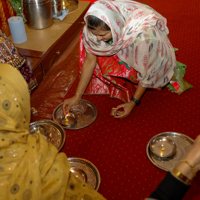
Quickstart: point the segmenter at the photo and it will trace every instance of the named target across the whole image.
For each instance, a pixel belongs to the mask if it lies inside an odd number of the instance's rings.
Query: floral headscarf
[[[84,44],[88,51],[98,55],[103,56],[107,55],[107,56],[115,54],[127,47],[131,45],[137,37],[137,35],[147,28],[153,26],[157,25],[161,29],[165,31],[168,35],[168,29],[166,26],[166,19],[157,12],[148,6],[134,1],[98,1],[93,4],[85,15],[84,19],[87,25],[86,16],[92,15],[100,19],[106,23],[111,29],[113,42],[112,45],[107,45],[107,43],[102,41],[97,43],[96,37],[88,30],[85,25],[84,30],[86,40]]]

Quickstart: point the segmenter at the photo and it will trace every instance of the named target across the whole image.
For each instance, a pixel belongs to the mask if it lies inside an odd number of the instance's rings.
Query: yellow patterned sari
[[[73,174],[70,173],[70,165],[65,154],[63,153],[58,153],[57,149],[51,144],[47,143],[45,136],[38,133],[29,135],[30,111],[30,98],[27,84],[18,70],[7,64],[0,64],[0,192],[1,190],[0,200],[58,200],[62,200],[66,199],[73,200],[104,200],[104,198],[97,192],[85,183],[76,178]]]

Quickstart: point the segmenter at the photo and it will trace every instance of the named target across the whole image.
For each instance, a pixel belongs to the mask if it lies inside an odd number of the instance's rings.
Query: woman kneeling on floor
[[[122,112],[117,112],[116,118],[123,118],[129,115],[132,110],[137,104],[147,88],[159,90],[168,83],[172,78],[176,69],[176,61],[174,49],[167,36],[169,32],[166,23],[166,19],[150,7],[135,1],[96,1],[90,8],[84,17],[86,24],[81,35],[80,42],[80,65],[82,66],[80,80],[75,94],[72,98],[64,100],[63,110],[69,112],[70,108],[79,102],[84,92],[87,94],[108,94],[112,97],[118,98],[126,102],[118,106],[117,110],[122,109]]]

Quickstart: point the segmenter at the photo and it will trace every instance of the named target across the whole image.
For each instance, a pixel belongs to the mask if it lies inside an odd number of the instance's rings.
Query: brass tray
[[[51,120],[41,120],[37,121],[30,123],[29,127],[36,127],[36,129],[41,125],[46,127],[47,131],[47,134],[45,136],[47,137],[47,141],[53,144],[58,150],[59,151],[61,150],[65,142],[66,138],[65,131],[62,127],[62,126],[55,122]]]
[[[180,133],[174,132],[164,132],[159,134],[158,134],[151,138],[151,139],[148,143],[146,148],[146,152],[149,159],[154,165],[163,170],[168,171],[172,171],[173,169],[180,161],[189,150],[194,142],[195,141],[186,135]],[[155,137],[167,137],[172,140],[173,140],[176,145],[176,152],[173,156],[165,158],[160,157],[155,155],[150,149],[150,142],[153,138],[157,138]]]
[[[94,122],[96,118],[98,113],[97,109],[95,105],[89,101],[81,99],[79,103],[80,104],[75,105],[70,109],[70,113],[73,113],[76,117],[77,123],[73,125],[75,126],[69,127],[65,126],[61,124],[60,125],[65,129],[69,129],[74,130],[84,128],[88,126]],[[60,116],[61,118],[64,114],[62,108],[63,103],[62,103],[56,107],[53,112],[53,119],[56,123],[60,123]]]
[[[97,191],[98,191],[100,184],[101,180],[100,178],[100,174],[98,170],[94,164],[87,160],[82,158],[72,157],[68,159],[71,165],[70,172],[76,175],[76,177],[85,182],[90,186]]]

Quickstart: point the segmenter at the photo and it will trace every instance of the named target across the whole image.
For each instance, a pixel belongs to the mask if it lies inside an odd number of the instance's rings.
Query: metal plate
[[[183,134],[174,132],[163,132],[153,137],[148,143],[146,148],[146,152],[148,157],[153,164],[159,168],[166,171],[172,171],[173,169],[180,161],[189,150],[191,147],[194,141],[194,140],[187,136]],[[176,152],[173,156],[166,158],[162,158],[157,156],[151,152],[150,147],[150,142],[153,138],[157,137],[167,137],[172,140],[173,140],[176,145]]]
[[[59,124],[54,122],[55,121],[47,120],[40,120],[38,121],[33,122],[29,125],[31,126],[35,126],[38,127],[36,126],[42,125],[46,127],[48,135],[47,140],[47,141],[52,143],[58,150],[59,151],[61,150],[65,142],[66,138],[65,131]]]
[[[86,100],[81,99],[79,103],[80,104],[78,104],[74,106],[70,109],[70,113],[73,113],[76,117],[77,123],[73,126],[72,127],[62,126],[64,129],[69,129],[74,130],[84,128],[88,126],[94,122],[97,116],[98,112],[96,106],[92,103]],[[56,107],[53,112],[53,120],[58,123],[60,122],[60,117],[64,115],[62,108],[63,103],[62,103]]]
[[[71,165],[70,171],[74,174],[80,179],[85,182],[89,185],[94,189],[97,191],[98,191],[100,184],[101,180],[100,178],[100,174],[98,170],[94,164],[89,161],[85,159],[73,157],[69,158],[68,159]]]

